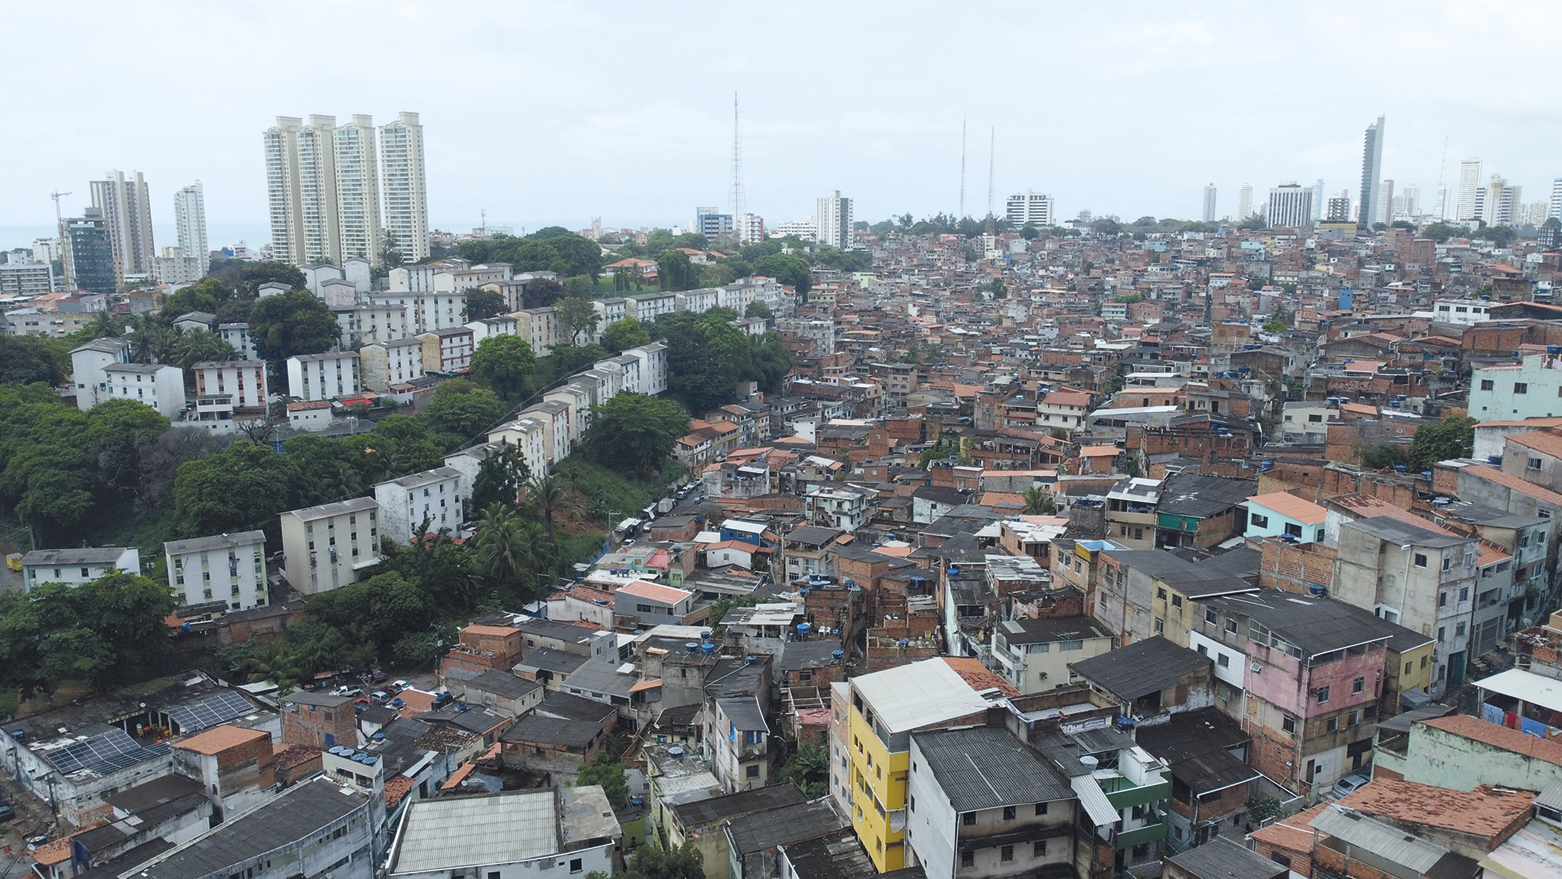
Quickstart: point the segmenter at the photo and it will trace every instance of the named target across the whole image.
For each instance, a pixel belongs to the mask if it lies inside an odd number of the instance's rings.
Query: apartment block
[[[410,544],[419,537],[426,521],[428,532],[457,531],[465,521],[463,501],[460,490],[461,472],[453,467],[445,466],[374,485],[374,495],[380,509],[380,525],[383,536],[401,544]]]
[[[307,596],[356,582],[361,572],[380,562],[379,504],[372,498],[356,498],[280,514],[284,556],[284,571],[291,586]]]
[[[322,401],[349,396],[362,392],[359,353],[350,351],[334,351],[319,354],[291,356],[287,361],[288,394],[302,402]]]
[[[197,394],[202,397],[215,396],[230,396],[235,409],[264,408],[267,404],[266,362],[259,360],[237,360],[233,361],[209,361],[194,364],[192,368],[195,374]]]
[[[164,548],[170,585],[187,607],[224,601],[232,612],[267,605],[269,592],[265,566],[265,537],[263,531],[255,530],[208,537],[166,542]]]

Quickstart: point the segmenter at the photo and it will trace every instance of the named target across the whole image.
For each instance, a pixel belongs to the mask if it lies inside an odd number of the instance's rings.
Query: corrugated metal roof
[[[1072,798],[1073,793],[1065,778],[1038,754],[1005,730],[988,726],[913,734],[912,741],[956,812],[964,812]]]

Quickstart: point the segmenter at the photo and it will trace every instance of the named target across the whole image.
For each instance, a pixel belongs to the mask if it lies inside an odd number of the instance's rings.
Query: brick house
[[[300,691],[280,698],[283,743],[303,745],[323,750],[342,744],[353,746],[357,744],[356,721],[352,698],[305,691]]]

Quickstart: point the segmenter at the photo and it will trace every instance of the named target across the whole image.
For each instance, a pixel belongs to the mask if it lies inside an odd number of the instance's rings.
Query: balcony
[[[1162,816],[1156,815],[1144,826],[1128,831],[1119,831],[1115,836],[1113,843],[1114,850],[1119,851],[1129,849],[1135,846],[1164,840],[1167,836],[1167,824]]]

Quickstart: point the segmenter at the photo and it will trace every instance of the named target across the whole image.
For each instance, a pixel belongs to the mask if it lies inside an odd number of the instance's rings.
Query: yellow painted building
[[[912,732],[982,724],[989,709],[1002,704],[1005,698],[994,691],[978,692],[943,659],[932,659],[850,679],[850,715],[841,749],[846,755],[852,826],[880,873],[905,867],[904,842],[906,794],[909,765],[909,737]]]

